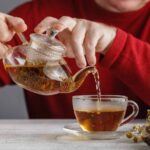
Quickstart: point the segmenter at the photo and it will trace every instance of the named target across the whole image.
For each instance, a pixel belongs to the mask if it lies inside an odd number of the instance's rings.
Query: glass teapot
[[[38,34],[34,33],[30,35],[30,41],[25,41],[24,37],[21,33],[19,37],[24,41],[22,45],[19,45],[10,49],[10,52],[3,60],[4,65],[6,70],[9,74],[13,81],[18,85],[25,89],[38,94],[45,95],[52,95],[60,93],[69,93],[74,91],[78,89],[81,85],[89,73],[93,73],[93,75],[96,71],[96,68],[91,66],[85,67],[87,68],[82,69],[73,75],[72,74],[70,69],[63,56],[65,52],[65,48],[64,45],[54,37],[52,32],[50,37],[44,34]]]

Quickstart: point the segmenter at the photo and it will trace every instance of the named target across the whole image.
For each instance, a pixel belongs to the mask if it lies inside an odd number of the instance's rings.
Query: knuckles
[[[0,59],[4,57],[6,55],[7,51],[8,48],[6,46],[1,43],[0,44]]]
[[[4,31],[1,27],[0,32],[1,37],[0,35],[0,41],[3,42],[7,42],[11,40],[14,34],[15,33],[9,33],[9,31]]]
[[[56,18],[49,16],[47,16],[43,21],[43,22],[46,21],[57,20]]]
[[[12,35],[10,35],[6,33],[5,32],[2,36],[1,34],[0,41],[3,42],[7,42],[11,40],[12,39]]]
[[[62,16],[62,18],[61,16],[59,20],[70,20],[74,19],[68,16]]]
[[[94,49],[95,49],[94,44],[91,42],[85,42],[84,44],[86,49],[90,51]]]

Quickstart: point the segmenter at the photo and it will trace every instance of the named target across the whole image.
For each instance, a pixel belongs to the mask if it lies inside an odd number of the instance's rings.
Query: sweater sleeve
[[[104,57],[105,58],[101,61],[101,65],[108,68],[115,76],[130,88],[133,92],[134,93],[147,104],[150,106],[150,44],[140,40],[127,33],[120,29],[118,29],[116,38],[115,39],[112,45],[109,50]]]

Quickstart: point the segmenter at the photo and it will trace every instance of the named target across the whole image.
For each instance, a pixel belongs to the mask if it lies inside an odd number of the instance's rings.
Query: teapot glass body
[[[11,51],[3,61],[6,70],[9,74],[13,81],[18,85],[25,89],[38,94],[45,95],[52,95],[60,93],[69,93],[74,91],[78,89],[81,85],[85,79],[88,74],[96,72],[96,68],[94,67],[89,66],[77,72],[76,74],[72,75],[71,71],[68,65],[64,59],[63,56],[65,52],[65,48],[63,44],[59,41],[54,38],[50,38],[45,35],[35,34],[31,34],[30,37],[30,42],[14,47],[9,51]]]

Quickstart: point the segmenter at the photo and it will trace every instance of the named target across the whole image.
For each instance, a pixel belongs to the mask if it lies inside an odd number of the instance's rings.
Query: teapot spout
[[[63,93],[70,93],[76,91],[82,84],[86,78],[90,73],[95,74],[98,72],[96,68],[97,67],[91,66],[89,66],[85,68],[80,70],[75,74],[72,76],[71,76],[63,82],[61,82],[60,88],[60,92]]]
[[[76,73],[74,75],[72,78],[74,82],[76,82],[80,80],[84,81],[88,75],[89,74],[91,73],[94,74],[98,71],[97,70],[94,66],[88,66],[80,70]]]
[[[78,89],[82,84],[86,78],[90,73],[95,74],[97,71],[96,67],[92,66],[88,66],[80,70],[75,74],[74,75],[72,78],[73,83],[74,81],[75,87],[74,91]]]

